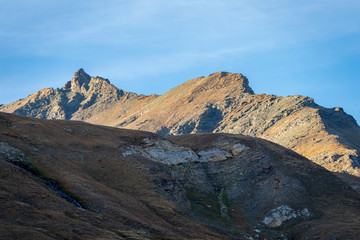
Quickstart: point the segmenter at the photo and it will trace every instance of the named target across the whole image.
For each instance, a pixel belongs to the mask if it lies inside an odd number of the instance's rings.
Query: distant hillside
[[[107,109],[125,98],[129,103],[134,98],[139,98],[136,94],[126,92],[110,84],[109,80],[99,77],[91,77],[80,68],[75,74],[73,79],[65,84],[61,89],[45,88],[27,97],[1,107],[0,111],[15,113],[21,115],[49,119],[73,119],[84,120]]]
[[[24,99],[0,107],[0,111],[41,118],[83,120],[88,122],[110,126],[151,131],[164,136],[194,133],[208,133],[212,132],[237,133],[264,138],[291,149],[332,171],[360,177],[359,161],[360,141],[360,128],[353,117],[347,114],[340,108],[325,108],[316,104],[312,98],[301,96],[293,96],[281,97],[273,95],[255,94],[249,85],[248,79],[241,74],[220,72],[188,81],[172,89],[163,95],[155,95],[145,96],[123,91],[110,84],[108,80],[101,78],[88,76],[81,68],[75,75],[73,79],[60,89],[44,89]]]
[[[231,134],[203,134],[172,136],[165,139],[150,132],[113,128],[76,121],[34,119],[12,114],[0,113],[0,222],[0,239],[7,239],[153,239],[349,239],[356,239],[360,234],[360,195],[329,171],[292,151],[263,139]]]

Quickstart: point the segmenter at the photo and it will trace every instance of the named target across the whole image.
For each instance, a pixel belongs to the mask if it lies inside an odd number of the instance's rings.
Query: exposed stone
[[[200,159],[198,159],[202,162],[213,161],[220,161],[225,160],[232,157],[232,154],[223,149],[217,148],[213,149],[211,149],[198,152],[198,154],[200,157]]]
[[[277,227],[281,226],[284,222],[289,220],[293,218],[302,217],[309,217],[310,213],[307,208],[301,209],[303,210],[298,210],[296,211],[287,205],[281,205],[275,209],[271,210],[264,218],[262,221],[264,224],[270,227]]]
[[[71,133],[73,130],[69,128],[64,128],[64,130]]]
[[[4,142],[0,142],[0,157],[1,157],[7,160],[14,161],[23,161],[25,157],[25,155],[21,150],[11,146],[8,143]]]
[[[101,112],[115,104],[125,93],[125,92],[117,88],[106,79],[98,77],[90,77],[83,69],[79,69],[75,74],[72,80],[66,83],[62,88],[58,89],[49,88],[43,89],[24,99],[21,99],[13,103],[1,106],[0,111],[13,112],[17,114],[40,118],[55,119],[66,119],[83,120],[88,118],[93,115]],[[131,94],[132,97],[137,95],[135,94]]]
[[[125,157],[130,155],[137,154],[141,155],[153,161],[159,162],[164,164],[171,165],[184,163],[191,162],[195,162],[199,161],[199,158],[194,151],[189,148],[184,147],[180,147],[171,143],[166,140],[160,140],[156,139],[144,138],[143,141],[146,144],[142,147],[133,145],[126,148],[128,149],[121,153]]]
[[[228,151],[235,152],[237,156],[241,152],[249,149],[250,148],[242,144],[238,144],[230,145],[225,149],[219,148],[214,148],[207,150],[200,151],[196,154],[192,149],[175,145],[170,142],[166,140],[156,140],[148,138],[144,138],[143,141],[145,143],[143,147],[135,146],[134,145],[128,146],[120,151],[124,151],[120,154],[124,157],[126,157],[134,154],[138,154],[148,158],[149,159],[169,165],[171,165],[192,162],[200,162],[219,161],[223,161],[234,156]]]
[[[250,148],[243,144],[241,144],[237,143],[239,144],[234,144],[231,148],[231,150],[230,148],[232,154],[236,156],[237,155],[244,151],[249,150]]]

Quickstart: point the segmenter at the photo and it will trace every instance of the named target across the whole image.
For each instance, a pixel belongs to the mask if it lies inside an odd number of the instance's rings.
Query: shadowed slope
[[[1,114],[0,128],[1,190],[1,206],[0,235],[2,239],[14,238],[25,239],[97,239],[101,238],[112,239],[145,239],[166,236],[170,238],[197,238],[218,239],[222,236],[191,220],[185,213],[190,211],[180,188],[165,190],[161,183],[172,180],[170,172],[161,164],[138,155],[126,156],[126,147],[130,145],[141,145],[144,138],[160,138],[151,133],[131,130],[115,129],[76,122],[39,120]],[[52,181],[58,183],[63,191],[81,204],[82,208],[64,199],[57,191],[51,190],[45,182]],[[131,235],[139,237],[130,238]]]
[[[265,140],[240,135],[224,134],[205,134],[168,137],[170,142],[152,133],[91,125],[84,122],[35,119],[1,113],[0,117],[1,211],[0,230],[1,238],[42,239],[213,239],[275,238],[285,236],[291,239],[316,238],[326,239],[332,237],[351,239],[359,234],[360,199],[358,194],[330,172],[289,150]]]

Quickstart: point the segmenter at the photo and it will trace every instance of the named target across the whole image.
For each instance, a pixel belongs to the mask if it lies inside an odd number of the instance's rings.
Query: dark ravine
[[[12,161],[11,163],[25,170],[31,174],[37,177],[52,190],[58,195],[62,198],[80,208],[84,208],[77,200],[63,189],[60,185],[57,180],[48,178],[44,176],[42,176],[41,172],[35,168],[34,168],[29,164],[24,163],[20,161]]]
[[[0,239],[7,239],[252,239],[356,239],[360,232],[360,195],[329,171],[292,151],[266,140],[237,134],[198,134],[170,136],[165,139],[150,132],[114,128],[73,121],[36,119],[10,114],[0,113],[0,207],[3,216],[0,220]],[[43,182],[40,178],[55,179],[59,186],[86,207],[80,208],[72,202],[67,201]]]

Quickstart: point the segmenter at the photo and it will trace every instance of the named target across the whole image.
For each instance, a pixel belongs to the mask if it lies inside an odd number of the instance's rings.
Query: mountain
[[[119,102],[121,99],[126,98],[130,103],[132,98],[139,97],[135,94],[126,92],[119,89],[110,83],[109,80],[97,76],[95,77],[91,77],[80,68],[75,74],[72,80],[67,82],[61,89],[46,88],[39,91],[34,94],[29,96],[25,99],[21,99],[10,104],[2,106],[1,111],[8,112],[12,112],[17,114],[39,118],[56,119],[73,119],[84,120],[89,118],[94,114],[101,112]]]
[[[206,133],[217,132],[241,134],[263,138],[274,142],[291,149],[333,172],[337,172],[340,176],[349,181],[348,175],[360,176],[359,154],[360,148],[360,128],[353,117],[345,113],[341,107],[325,108],[316,104],[312,98],[301,96],[290,96],[284,97],[262,94],[255,94],[249,85],[248,79],[241,74],[222,72],[218,72],[205,77],[196,78],[188,81],[172,89],[161,96],[155,95],[145,96],[123,91],[110,84],[108,80],[97,77],[90,78],[81,68],[75,75],[71,82],[67,83],[62,89],[44,89],[24,99],[0,107],[0,111],[13,113],[40,118],[82,120],[90,123],[150,131],[164,136],[195,133]],[[353,179],[351,183],[354,188],[360,189],[360,185]]]
[[[94,125],[78,121],[50,120],[30,118],[12,114],[0,113],[0,213],[0,239],[7,239],[294,239],[356,239],[360,233],[360,195],[332,173],[294,152],[267,140],[236,134],[198,134],[175,136],[164,138],[149,132]]]

